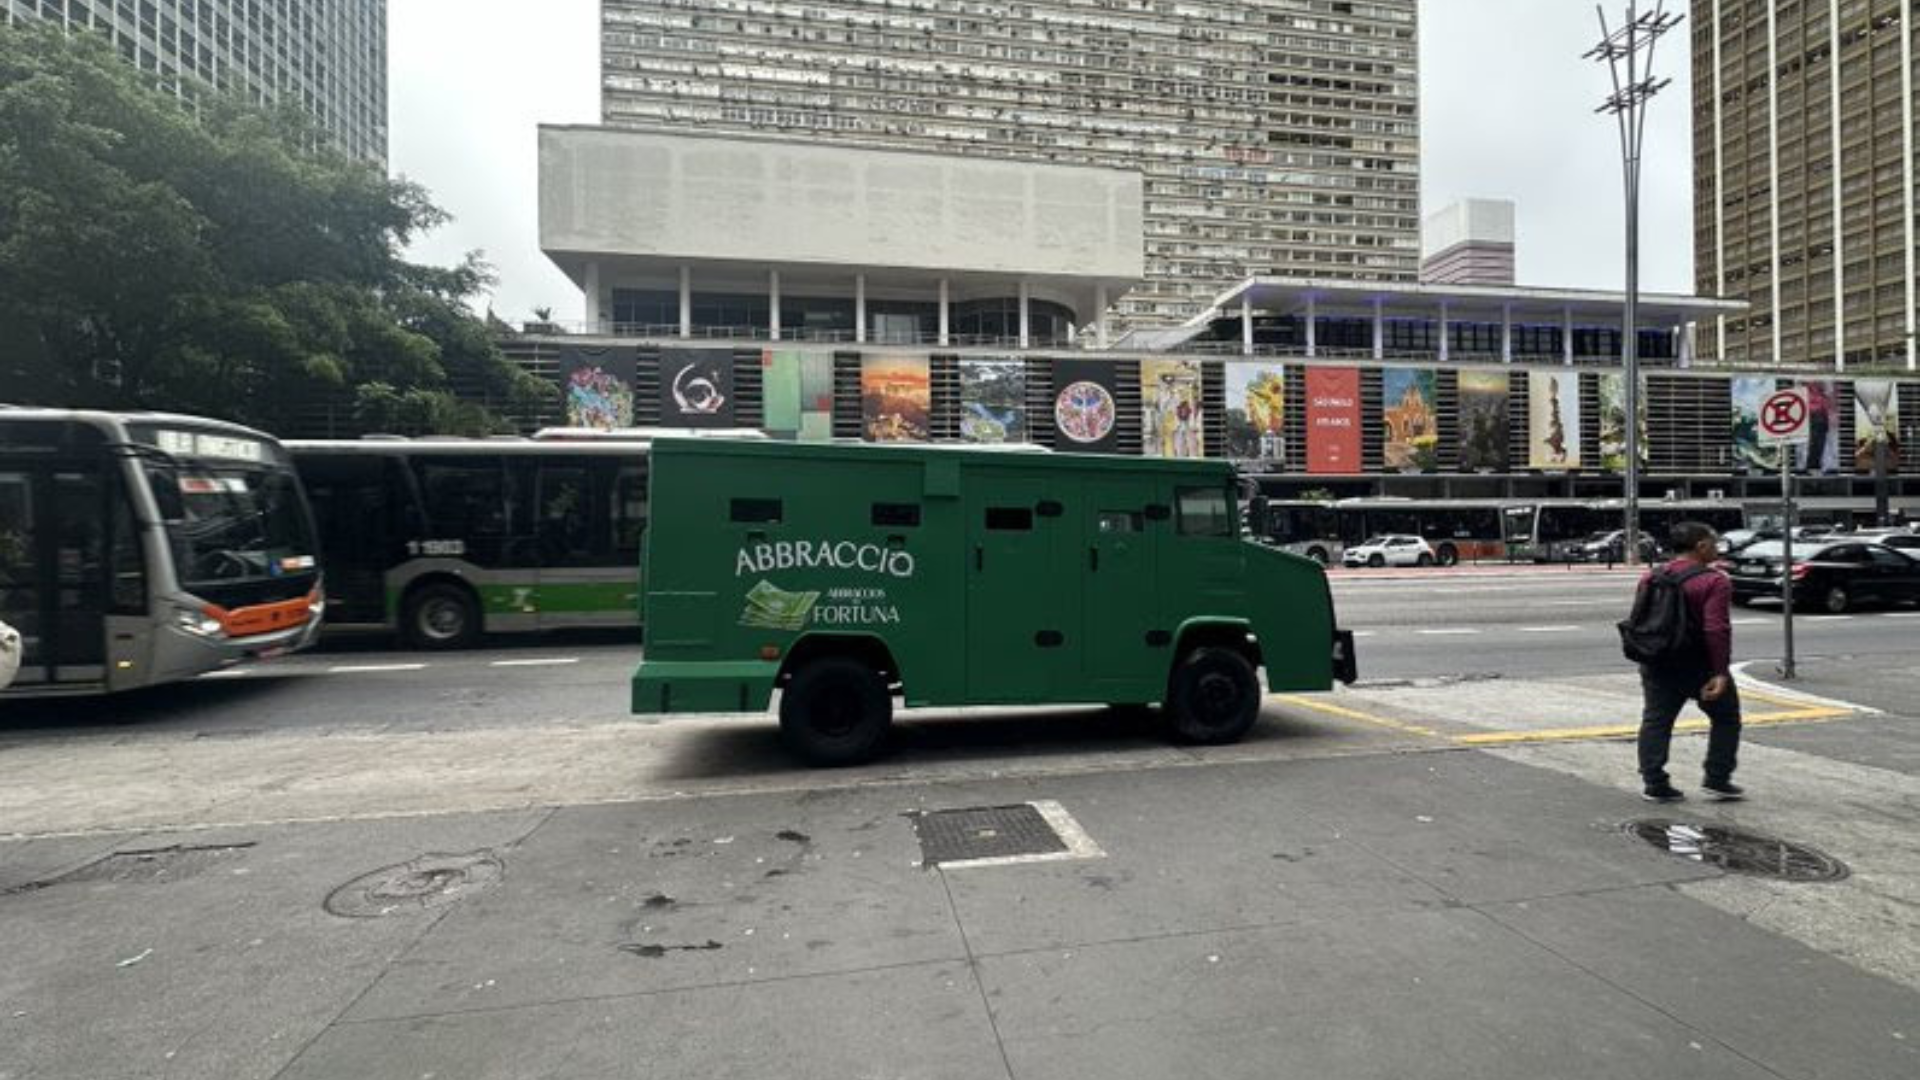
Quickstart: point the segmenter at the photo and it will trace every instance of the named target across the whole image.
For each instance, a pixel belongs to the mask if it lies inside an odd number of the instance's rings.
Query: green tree
[[[556,391],[508,362],[467,303],[491,283],[476,254],[452,269],[410,265],[399,254],[412,239],[448,220],[423,189],[330,151],[316,126],[294,110],[265,111],[203,91],[194,109],[159,91],[94,35],[0,26],[0,328],[0,400],[47,405],[167,409],[223,417],[282,432],[319,401],[347,403],[363,429],[480,434],[508,429],[495,408],[525,413]]]

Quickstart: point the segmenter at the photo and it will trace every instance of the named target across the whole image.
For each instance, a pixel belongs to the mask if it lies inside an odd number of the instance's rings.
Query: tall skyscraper
[[[1412,282],[1419,267],[1417,0],[1180,0],[1176,3],[1099,0],[939,3],[916,0],[810,0],[803,4],[743,4],[733,0],[602,0],[603,122],[609,126],[768,135],[810,141],[1138,169],[1145,176],[1145,281],[1118,309],[1123,319],[1141,327],[1181,322],[1226,288],[1252,274]]]
[[[291,102],[315,117],[345,154],[384,166],[387,155],[386,0],[0,0],[0,12],[8,23],[45,19],[73,32],[90,30],[107,36],[128,61],[183,97],[191,99],[201,86],[240,91],[259,104]]]
[[[1421,281],[1439,284],[1513,285],[1515,281],[1515,203],[1505,200],[1467,199],[1450,204],[1425,218]]]
[[[1695,0],[1692,6],[1697,290],[1744,300],[1752,306],[1746,315],[1721,318],[1700,348],[1741,363],[1809,362],[1840,367],[1875,362],[1914,366],[1916,332],[1915,27],[1902,0],[1835,0],[1790,4],[1742,0]]]

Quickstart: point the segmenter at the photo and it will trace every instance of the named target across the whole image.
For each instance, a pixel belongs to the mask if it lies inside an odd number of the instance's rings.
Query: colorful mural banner
[[[1056,448],[1061,450],[1110,453],[1119,450],[1116,364],[1111,362],[1062,359],[1054,361],[1054,419],[1057,432]]]
[[[1197,360],[1177,359],[1147,359],[1140,361],[1144,456],[1159,458],[1199,458],[1205,456],[1204,444],[1201,365]]]
[[[1627,459],[1626,392],[1627,383],[1623,372],[1600,374],[1598,387],[1600,407],[1599,449],[1602,469],[1624,475]],[[1647,418],[1647,383],[1643,375],[1639,381],[1639,391],[1636,402],[1638,430],[1637,454],[1641,467],[1650,462],[1650,445]]]
[[[1025,361],[1008,358],[963,358],[960,362],[960,433],[964,442],[985,444],[1020,443],[1028,440]]]
[[[1799,383],[1806,390],[1809,407],[1809,438],[1805,445],[1796,447],[1796,465],[1802,471],[1819,474],[1830,474],[1840,470],[1840,424],[1838,388],[1832,380],[1810,380]]]
[[[1581,416],[1578,373],[1573,372],[1551,372],[1535,371],[1528,374],[1528,467],[1536,470],[1553,471],[1577,469],[1583,464],[1580,442]]]
[[[1358,474],[1363,471],[1361,430],[1360,371],[1352,368],[1313,367],[1308,369],[1305,381],[1308,472],[1312,474]]]
[[[1872,473],[1876,469],[1877,448],[1884,443],[1890,474],[1898,473],[1901,449],[1899,439],[1899,401],[1898,384],[1889,379],[1858,379],[1853,384],[1855,408],[1855,464],[1857,472]]]
[[[1431,369],[1389,368],[1382,372],[1381,408],[1384,428],[1383,456],[1386,469],[1406,473],[1422,473],[1436,471],[1438,463],[1438,423],[1436,373]]]
[[[863,437],[871,442],[925,442],[931,435],[931,400],[930,361],[927,355],[876,353],[863,356],[861,370]]]
[[[1232,360],[1224,364],[1226,407],[1225,425],[1227,454],[1231,458],[1275,468],[1285,467],[1287,461],[1287,449],[1284,434],[1285,404],[1285,371],[1278,365]]]
[[[1731,408],[1731,434],[1733,463],[1736,469],[1777,472],[1781,465],[1779,446],[1761,444],[1759,420],[1763,403],[1777,390],[1778,381],[1770,377],[1736,377],[1730,380]]]
[[[1460,467],[1463,471],[1504,473],[1508,467],[1511,423],[1509,408],[1510,381],[1507,372],[1463,371],[1458,376],[1461,433]]]
[[[688,349],[668,348],[661,351],[659,387],[661,427],[720,428],[736,426],[732,349]]]
[[[763,428],[771,436],[782,439],[806,441],[829,441],[832,437],[833,393],[833,357],[828,353],[764,350],[762,357]]]
[[[566,345],[561,348],[558,363],[565,394],[565,421],[567,427],[606,430],[634,427],[634,385],[637,354],[633,348]]]

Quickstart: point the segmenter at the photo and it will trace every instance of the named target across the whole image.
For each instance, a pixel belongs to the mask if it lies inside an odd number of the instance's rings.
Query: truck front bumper
[[[1335,630],[1332,648],[1333,675],[1342,684],[1351,684],[1357,680],[1358,673],[1354,634],[1347,630]]]
[[[632,713],[639,715],[662,715],[674,713],[762,713],[768,709],[780,665],[777,661],[730,661],[726,662],[642,660],[632,680]]]

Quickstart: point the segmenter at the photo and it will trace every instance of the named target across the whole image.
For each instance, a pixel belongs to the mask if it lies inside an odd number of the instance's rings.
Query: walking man
[[[1640,662],[1644,712],[1638,739],[1638,761],[1646,800],[1667,803],[1683,800],[1685,794],[1673,786],[1666,769],[1674,723],[1687,701],[1695,701],[1711,721],[1704,767],[1703,789],[1718,802],[1741,799],[1745,791],[1731,780],[1737,764],[1741,717],[1738,695],[1731,673],[1731,582],[1713,566],[1717,556],[1717,534],[1709,525],[1683,521],[1670,534],[1676,558],[1642,577],[1632,618],[1621,627],[1629,655]]]

